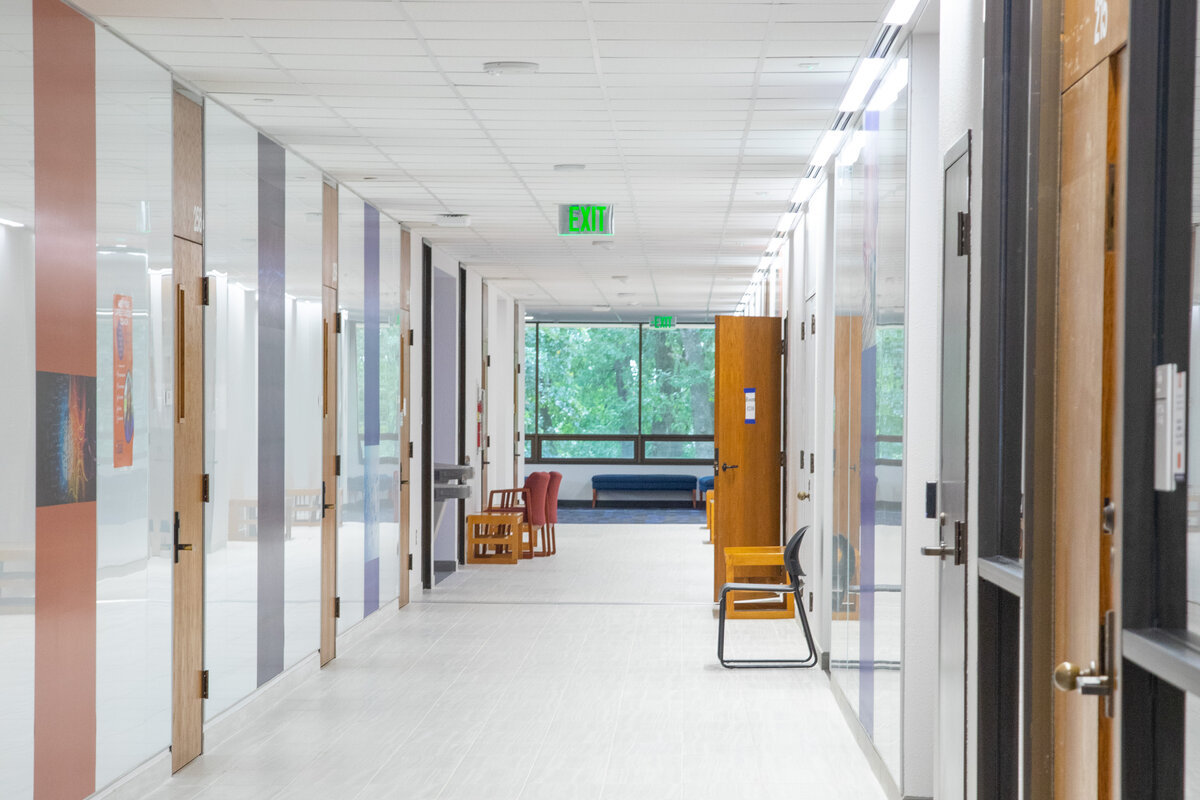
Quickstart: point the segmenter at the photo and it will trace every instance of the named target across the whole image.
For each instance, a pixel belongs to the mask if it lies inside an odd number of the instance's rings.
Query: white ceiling
[[[660,311],[708,315],[736,307],[821,133],[831,123],[853,67],[877,33],[888,0],[848,2],[584,0],[75,0],[77,5],[192,83],[543,315],[586,317],[594,305],[611,305],[616,316],[629,319]],[[610,203],[616,212],[611,248],[556,235],[557,203]],[[529,60],[540,63],[538,74],[491,76],[482,71],[484,61]],[[438,213],[470,213],[472,226],[459,229],[430,226]],[[556,163],[586,163],[583,172],[555,172]]]

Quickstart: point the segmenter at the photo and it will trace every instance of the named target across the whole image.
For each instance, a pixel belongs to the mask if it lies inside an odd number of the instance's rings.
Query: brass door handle
[[[1053,673],[1053,682],[1056,689],[1063,692],[1078,691],[1083,695],[1110,696],[1113,688],[1111,679],[1108,675],[1099,674],[1099,670],[1095,662],[1091,662],[1087,667],[1081,667],[1065,660],[1057,666]]]
[[[800,500],[808,500],[811,496],[809,492],[802,491],[797,493],[797,498]]]

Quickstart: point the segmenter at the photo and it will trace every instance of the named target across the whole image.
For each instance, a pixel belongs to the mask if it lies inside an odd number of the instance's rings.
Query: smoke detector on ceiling
[[[471,223],[470,214],[455,214],[450,213],[446,214],[440,214],[435,217],[434,221],[435,225],[442,227],[469,227]]]

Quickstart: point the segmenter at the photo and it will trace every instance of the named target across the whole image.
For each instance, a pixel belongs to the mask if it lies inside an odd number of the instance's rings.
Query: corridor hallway
[[[559,525],[559,555],[511,566],[468,566],[409,606],[344,647],[336,660],[286,693],[267,693],[261,713],[148,796],[154,800],[449,798],[580,800],[796,798],[872,800],[884,797],[820,670],[726,670],[716,665],[716,623],[708,597],[713,551],[695,525],[629,526]],[[731,653],[780,655],[800,652],[804,642],[797,624],[787,620],[730,622]]]

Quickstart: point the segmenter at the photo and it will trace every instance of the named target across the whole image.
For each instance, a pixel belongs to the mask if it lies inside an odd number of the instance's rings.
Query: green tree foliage
[[[876,436],[902,436],[904,429],[904,356],[905,337],[903,325],[879,326],[876,330]],[[878,442],[877,448],[879,458],[902,458],[903,446],[901,442]]]
[[[545,324],[526,328],[526,429],[530,434],[631,435],[639,434],[639,382],[642,401],[641,434],[708,435],[713,434],[715,333],[711,327],[662,330],[646,328],[640,354],[638,326],[573,326]],[[544,457],[626,459],[633,457],[633,441],[574,441],[543,442]],[[709,457],[712,443],[670,443],[656,443],[653,458]]]

